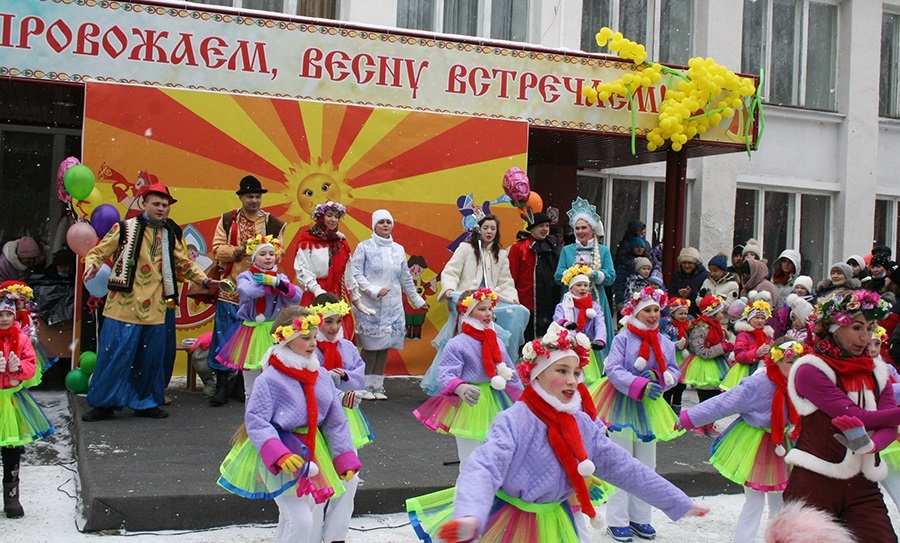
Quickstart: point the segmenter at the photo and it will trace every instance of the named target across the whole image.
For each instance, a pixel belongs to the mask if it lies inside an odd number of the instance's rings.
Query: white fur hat
[[[813,294],[813,282],[811,277],[804,275],[800,275],[795,278],[794,282],[794,286],[801,286],[806,289],[808,294]]]
[[[393,223],[395,222],[390,212],[384,209],[380,209],[375,211],[372,215],[372,230],[374,230],[376,225],[382,220],[387,219]]]

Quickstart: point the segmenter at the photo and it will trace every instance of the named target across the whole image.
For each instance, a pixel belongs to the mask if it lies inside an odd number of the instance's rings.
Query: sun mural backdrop
[[[255,175],[269,192],[263,198],[263,208],[286,222],[286,253],[280,268],[293,279],[294,238],[310,224],[313,206],[330,199],[344,203],[349,210],[340,227],[354,249],[358,242],[371,236],[371,213],[383,207],[395,216],[394,240],[405,247],[417,287],[432,307],[425,317],[407,304],[407,342],[404,350],[389,359],[388,373],[423,374],[435,354],[430,342],[449,314],[437,298],[440,271],[476,219],[487,211],[500,216],[505,247],[510,245],[523,223],[501,188],[502,174],[513,165],[526,169],[528,126],[520,122],[381,108],[187,90],[102,83],[87,84],[82,161],[95,171],[102,202],[118,205],[123,216],[140,213],[140,188],[157,180],[167,185],[177,200],[169,216],[183,227],[190,256],[204,268],[211,264],[210,245],[220,215],[241,205],[235,193],[243,175]],[[177,319],[180,340],[211,329],[214,307],[187,298],[182,290]]]

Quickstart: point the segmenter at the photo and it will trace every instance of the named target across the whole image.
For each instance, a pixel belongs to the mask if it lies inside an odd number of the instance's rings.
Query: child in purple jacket
[[[443,542],[456,543],[477,540],[481,543],[513,541],[520,543],[577,543],[579,539],[574,525],[569,499],[574,495],[585,514],[593,519],[597,516],[590,501],[585,478],[593,474],[658,506],[673,520],[689,515],[703,515],[709,510],[694,503],[686,495],[612,442],[586,412],[592,409],[581,371],[588,362],[589,339],[581,334],[575,335],[553,323],[545,336],[526,345],[518,372],[531,382],[518,403],[498,416],[484,444],[475,451],[458,481],[452,521],[435,530]]]
[[[781,493],[787,485],[790,470],[784,459],[790,441],[786,437],[787,423],[795,424],[800,420],[788,397],[787,379],[792,363],[804,354],[804,346],[797,341],[783,337],[776,340],[766,360],[766,367],[743,380],[739,385],[680,414],[679,421],[681,428],[693,429],[734,414],[741,414],[713,443],[710,462],[723,476],[736,483],[744,485],[745,503],[738,521],[734,539],[734,543],[751,543],[755,540],[767,497],[770,520],[778,513],[782,505]]]
[[[293,306],[280,311],[273,324],[272,335],[276,343],[264,356],[262,363],[265,370],[256,381],[254,392],[247,401],[244,425],[235,436],[235,444],[220,467],[219,485],[236,494],[253,499],[274,499],[280,510],[275,543],[310,543],[314,505],[344,493],[343,482],[353,478],[362,466],[352,445],[346,417],[341,408],[332,377],[321,367],[315,354],[317,328],[321,319],[304,308]]]
[[[285,307],[297,304],[303,293],[294,286],[286,275],[277,271],[277,266],[283,254],[281,243],[277,237],[257,235],[246,242],[246,252],[251,255],[252,266],[237,277],[237,289],[239,296],[238,318],[241,322],[225,335],[230,338],[220,349],[215,358],[219,363],[230,368],[244,371],[245,392],[249,398],[253,384],[260,371],[260,363],[264,354],[273,344],[270,328],[275,315]]]
[[[602,368],[603,360],[602,351],[606,346],[607,333],[604,314],[599,304],[592,298],[590,288],[590,277],[591,269],[584,265],[576,265],[567,269],[563,274],[562,281],[569,290],[555,308],[553,320],[564,327],[585,334],[591,341],[592,350],[590,363],[584,369],[584,382],[590,389],[594,389],[593,385],[598,384],[602,376]]]
[[[607,377],[595,395],[598,416],[608,427],[610,439],[652,470],[656,464],[656,441],[668,441],[684,433],[673,429],[676,416],[662,394],[678,382],[680,374],[675,355],[675,344],[659,332],[660,311],[667,306],[667,295],[661,290],[648,287],[634,294],[622,311],[627,318],[626,328],[614,338],[605,367]],[[632,541],[632,534],[647,539],[655,537],[656,532],[651,523],[652,507],[637,496],[621,490],[612,495],[607,505],[608,532],[618,541]]]

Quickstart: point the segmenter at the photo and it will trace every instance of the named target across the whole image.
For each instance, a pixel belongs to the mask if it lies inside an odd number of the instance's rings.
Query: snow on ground
[[[35,392],[35,397],[51,420],[64,422],[57,427],[57,433],[46,441],[28,446],[21,472],[21,499],[27,515],[22,519],[8,520],[0,513],[0,531],[17,534],[20,541],[31,543],[64,543],[92,541],[146,543],[153,542],[206,543],[214,539],[237,543],[268,543],[274,539],[274,525],[255,525],[233,526],[202,531],[126,532],[91,534],[78,532],[84,521],[79,509],[76,466],[68,423],[71,418],[65,394],[61,392]],[[655,525],[660,534],[656,541],[704,543],[721,543],[731,539],[744,499],[739,494],[701,497],[696,500],[712,508],[711,514],[703,518],[689,518],[676,523],[670,521],[660,512],[654,512]],[[351,543],[412,543],[418,541],[404,513],[389,515],[377,515],[354,518],[347,541]],[[606,543],[614,540],[602,532],[592,531],[591,542]],[[900,527],[900,515],[892,502],[888,504],[895,527]]]

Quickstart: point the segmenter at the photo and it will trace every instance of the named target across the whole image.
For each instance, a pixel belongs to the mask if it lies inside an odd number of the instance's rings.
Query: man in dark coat
[[[558,264],[560,251],[554,242],[549,237],[551,219],[543,212],[534,213],[532,224],[528,228],[528,235],[519,240],[512,245],[508,254],[510,272],[514,281],[520,303],[532,312],[525,333],[526,342],[543,335],[552,320],[555,307],[561,297],[560,288],[553,279]]]
[[[708,275],[708,271],[704,268],[700,259],[698,249],[691,247],[684,247],[678,257],[679,269],[673,274],[668,287],[668,293],[670,297],[678,296],[690,300],[694,300],[699,293],[703,283]],[[697,314],[697,308],[698,304],[691,304],[690,312],[695,315]]]

